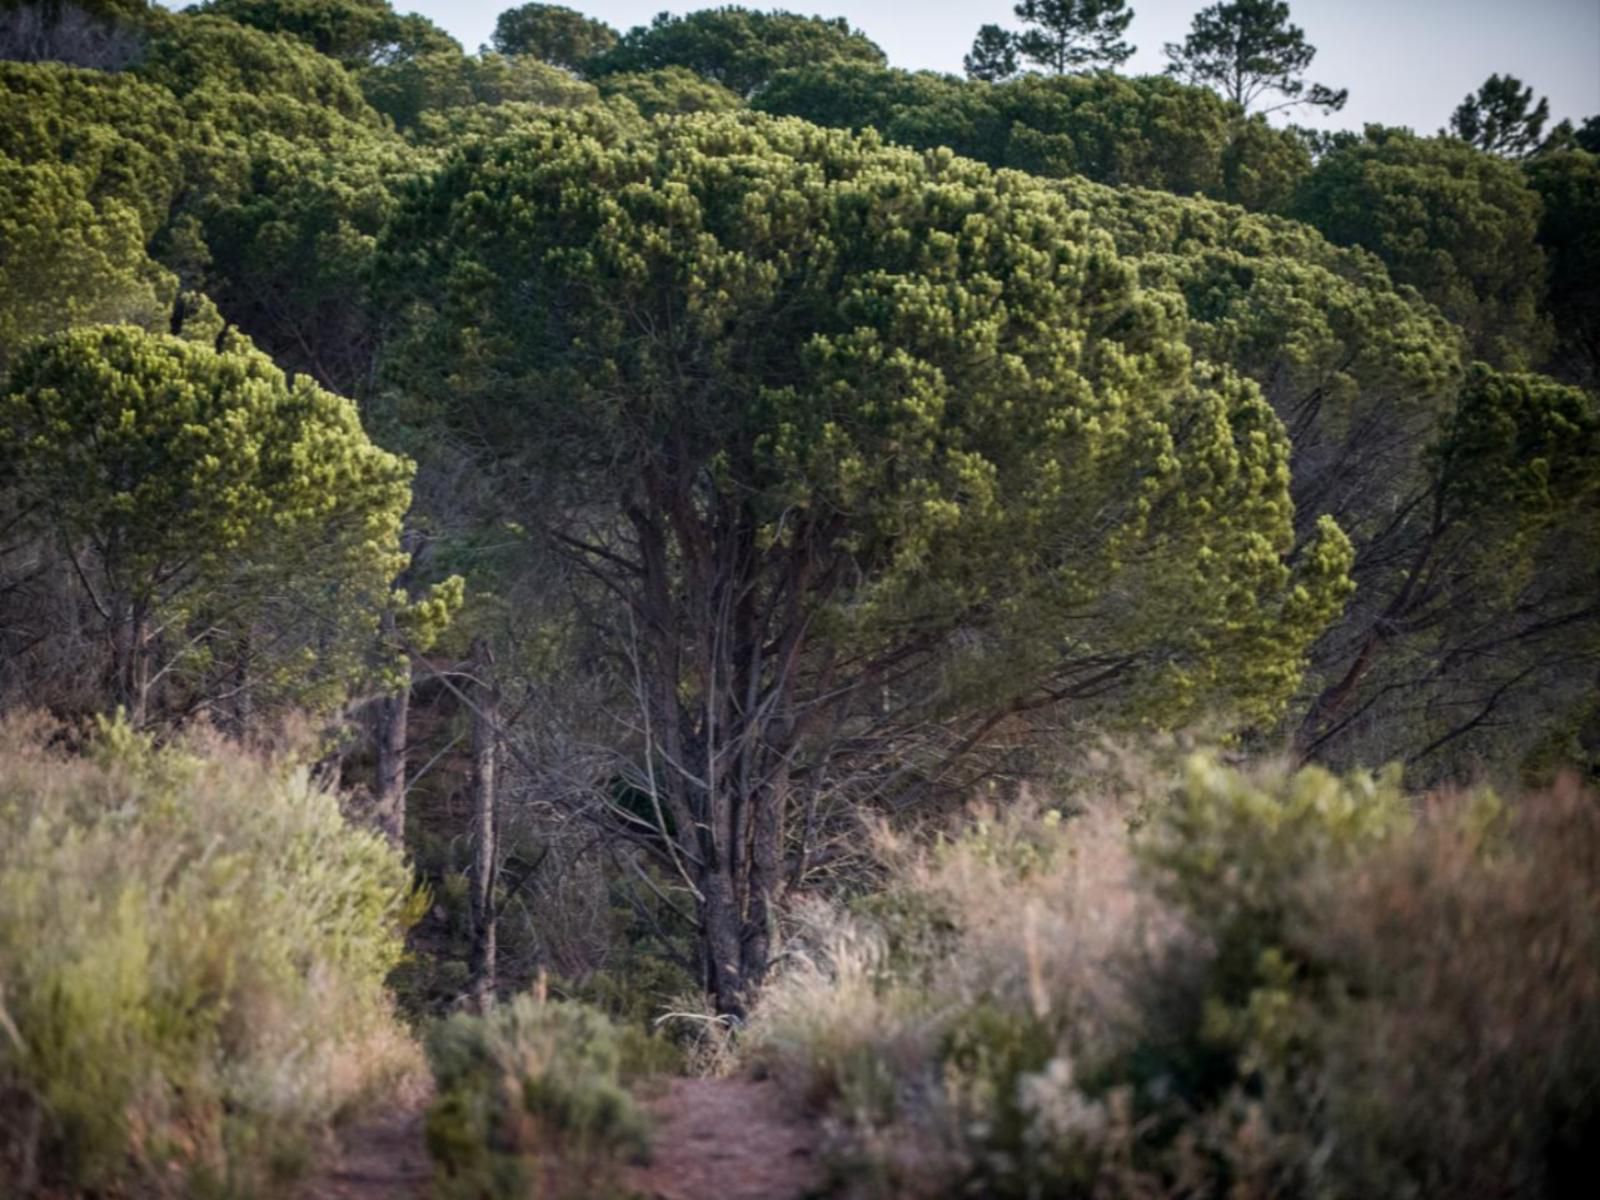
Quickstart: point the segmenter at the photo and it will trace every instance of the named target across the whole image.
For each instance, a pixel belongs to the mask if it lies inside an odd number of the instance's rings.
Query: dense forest
[[[41,1197],[313,1195],[333,1135],[384,1111],[415,1113],[429,1178],[372,1195],[1321,1197],[1586,1195],[1600,1138],[1600,269],[1600,117],[1554,122],[1532,83],[1497,74],[1427,130],[1310,131],[1294,115],[1346,104],[1284,2],[1202,3],[1162,76],[1122,75],[1137,29],[1126,0],[1024,0],[1010,25],[976,29],[964,77],[900,69],[846,20],[718,7],[622,31],[557,4],[511,7],[478,51],[383,0],[212,0],[177,12],[138,0],[0,0],[0,1190]],[[661,1181],[687,1141],[660,1112],[712,1082],[765,1089],[807,1140],[800,1184]]]

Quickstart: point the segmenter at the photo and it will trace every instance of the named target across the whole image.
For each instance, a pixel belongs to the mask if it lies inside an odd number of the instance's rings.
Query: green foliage
[[[281,135],[325,138],[349,122],[377,126],[380,120],[363,99],[356,78],[337,63],[293,36],[268,33],[218,16],[184,15],[174,17],[137,67],[137,75],[181,98],[185,109],[199,123],[216,125],[221,133],[250,135],[270,131]]]
[[[184,290],[208,292],[232,321],[288,367],[311,372],[326,385],[355,391],[369,378],[373,338],[363,307],[365,271],[373,237],[390,207],[389,188],[412,168],[404,142],[383,133],[379,116],[349,93],[351,82],[336,65],[297,42],[210,17],[172,17],[141,69],[161,82],[160,86],[127,75],[71,70],[52,65],[1,67],[6,105],[19,110],[0,135],[0,151],[27,162],[59,164],[83,173],[88,198],[98,212],[93,238],[110,243],[123,235],[119,205],[135,210],[152,256],[179,275]],[[114,295],[138,260],[107,265],[102,290]],[[142,310],[92,310],[105,319],[127,318],[148,323]],[[61,263],[65,280],[75,280],[83,270]],[[35,306],[47,302],[48,291],[25,296]],[[167,88],[184,88],[181,107]]]
[[[27,338],[86,322],[122,322],[156,329],[169,320],[176,291],[175,280],[146,256],[138,214],[116,198],[102,199],[97,212],[84,171],[48,163],[25,165],[0,152],[0,372]]]
[[[1543,141],[1543,128],[1549,117],[1549,101],[1544,97],[1534,106],[1532,87],[1525,87],[1515,76],[1493,74],[1477,91],[1464,99],[1451,116],[1447,132],[1487,153],[1513,158],[1524,158],[1539,149]]]
[[[1208,753],[1192,757],[1175,778],[1157,761],[1123,781],[1152,819],[1130,835],[1109,795],[1094,791],[1070,804],[1087,815],[1063,821],[1028,805],[978,818],[950,839],[918,850],[885,835],[881,895],[851,916],[805,913],[790,964],[752,1017],[745,1053],[853,1133],[868,1194],[1035,1196],[1458,1195],[1581,1195],[1584,1139],[1594,1130],[1598,1021],[1585,999],[1597,980],[1594,850],[1600,843],[1600,806],[1572,785],[1507,804],[1484,792],[1418,803],[1398,790],[1398,774],[1230,767]],[[918,959],[884,953],[920,914],[934,914]]]
[[[501,444],[575,465],[627,445],[641,448],[615,477],[637,483],[656,470],[661,439],[685,438],[699,484],[741,496],[759,530],[792,513],[853,512],[850,526],[810,533],[819,563],[848,552],[862,581],[818,609],[832,636],[888,649],[879,639],[981,620],[993,638],[991,667],[1016,683],[1060,664],[1057,618],[1078,614],[1068,657],[1110,655],[1166,664],[1139,691],[1150,708],[1169,713],[1217,702],[1270,710],[1294,683],[1301,647],[1338,605],[1345,548],[1336,530],[1324,532],[1325,558],[1295,586],[1277,556],[1289,536],[1285,450],[1278,425],[1251,389],[1210,370],[1192,375],[1170,301],[1136,291],[1128,268],[1047,189],[943,155],[920,156],[788,121],[703,119],[656,126],[644,144],[591,116],[464,151],[396,228],[405,278],[446,280],[446,289],[420,297],[436,309],[419,329],[403,376],[414,395],[445,387],[463,419],[507,421]],[[1108,611],[1095,603],[1113,585],[1141,599]],[[1098,528],[1070,557],[1045,548]],[[547,320],[527,322],[522,304],[540,305]],[[640,339],[642,328],[681,332]],[[538,297],[571,298],[549,310]]]
[[[526,3],[498,14],[492,39],[492,46],[502,54],[510,56],[525,55],[568,70],[581,72],[589,60],[611,49],[618,40],[617,32],[605,23],[563,6],[539,3]]]
[[[1196,355],[1229,363],[1261,386],[1290,431],[1297,457],[1293,484],[1300,527],[1327,511],[1359,540],[1374,534],[1388,511],[1368,512],[1364,485],[1335,501],[1340,490],[1324,477],[1330,470],[1345,480],[1367,460],[1363,436],[1405,440],[1411,457],[1403,468],[1390,459],[1381,467],[1391,488],[1420,478],[1425,470],[1424,449],[1451,406],[1463,373],[1458,335],[1410,289],[1393,287],[1380,263],[1364,252],[1336,247],[1302,224],[1224,205],[1135,190],[1114,192],[1077,181],[1060,185],[1139,265],[1147,284],[1183,292],[1190,317],[1188,336]]]
[[[599,94],[607,100],[620,97],[632,103],[645,118],[661,115],[679,115],[698,112],[733,112],[744,106],[741,98],[727,88],[682,67],[669,67],[643,73],[622,73],[600,77],[598,81]]]
[[[1336,869],[1406,830],[1409,808],[1396,768],[1375,777],[1358,771],[1341,778],[1319,767],[1248,774],[1199,755],[1187,763],[1182,784],[1140,847],[1142,857],[1154,872],[1156,893],[1182,911],[1209,940],[1215,952],[1213,999],[1222,1004],[1246,1005],[1265,955],[1283,953],[1287,924],[1297,917],[1288,904],[1295,885],[1315,870]]]
[[[1451,139],[1424,139],[1401,130],[1368,127],[1364,138],[1348,140],[1322,156],[1295,198],[1289,214],[1312,225],[1337,245],[1361,245],[1383,260],[1395,282],[1414,286],[1466,333],[1473,354],[1499,366],[1536,366],[1543,360],[1548,335],[1540,312],[1545,268],[1543,255],[1536,241],[1540,212],[1539,196],[1529,188],[1517,167]]]
[[[625,33],[612,49],[587,61],[583,69],[591,79],[614,73],[640,73],[679,65],[747,97],[759,91],[779,70],[831,62],[846,62],[880,66],[885,62],[882,50],[841,18],[804,17],[777,9],[768,13],[728,5],[680,16],[663,12],[648,26],[638,26]]]
[[[1591,695],[1600,629],[1593,613],[1596,479],[1600,455],[1593,398],[1542,376],[1500,373],[1480,364],[1469,370],[1422,461],[1426,473],[1371,552],[1375,563],[1342,631],[1329,642],[1327,685],[1302,726],[1302,746],[1345,763],[1356,753],[1403,755],[1420,779],[1461,778],[1493,771],[1496,778],[1514,778],[1510,767],[1552,731],[1570,726],[1571,713]]]
[[[1435,451],[1442,521],[1462,521],[1484,510],[1493,510],[1496,520],[1543,523],[1572,507],[1584,507],[1600,490],[1600,409],[1592,396],[1539,375],[1501,373],[1477,363],[1468,375],[1458,406]]]
[[[387,0],[207,0],[190,11],[222,17],[266,32],[286,34],[304,42],[318,53],[352,67],[386,64],[424,54],[462,52],[459,43],[421,15],[398,15]]]
[[[1266,112],[1307,104],[1333,112],[1343,107],[1348,95],[1348,89],[1333,90],[1315,82],[1308,87],[1303,77],[1316,53],[1299,27],[1289,23],[1289,5],[1281,0],[1241,0],[1213,4],[1195,15],[1192,28],[1181,44],[1167,43],[1168,72],[1197,85],[1212,87],[1247,111],[1263,100],[1277,100],[1259,111]]]
[[[979,28],[970,51],[963,58],[963,68],[969,79],[992,83],[1008,79],[1017,73],[1019,66],[1015,35],[996,24],[985,24]]]
[[[1125,0],[1022,0],[1014,6],[1015,17],[1028,27],[1015,38],[1015,47],[1019,57],[1047,71],[1060,74],[1097,66],[1117,67],[1134,53],[1135,46],[1119,40],[1134,17]]]
[[[1577,1182],[1575,1148],[1598,1119],[1592,1099],[1581,1099],[1595,1075],[1595,1022],[1567,1005],[1593,983],[1594,904],[1596,880],[1583,860],[1596,844],[1595,801],[1571,787],[1508,807],[1487,793],[1436,801],[1415,824],[1396,797],[1363,781],[1339,790],[1330,776],[1307,780],[1304,773],[1290,782],[1313,798],[1266,805],[1236,778],[1214,775],[1189,793],[1151,857],[1163,873],[1156,880],[1218,949],[1198,976],[1156,975],[1150,991],[1194,989],[1193,1023],[1166,1046],[1194,1046],[1227,1068],[1210,1082],[1209,1116],[1190,1125],[1220,1153],[1220,1183],[1240,1186],[1270,1179],[1298,1194],[1564,1195]],[[1572,949],[1553,958],[1532,948],[1547,939]],[[1167,1054],[1158,1035],[1141,1054]],[[1475,1090],[1467,1080],[1495,1079],[1494,1088]],[[1325,1157],[1317,1147],[1332,1143],[1344,1153]]]
[[[1586,118],[1574,133],[1574,140],[1578,148],[1594,154],[1600,154],[1600,114]]]
[[[1124,78],[1105,72],[1054,77],[1032,76],[996,84],[970,83],[926,72],[912,73],[852,64],[834,64],[783,71],[751,101],[754,108],[832,126],[875,129],[889,141],[927,149],[944,146],[995,167],[1011,167],[1054,178],[1076,174],[1104,183],[1158,188],[1185,194],[1199,192],[1262,207],[1281,203],[1311,164],[1295,137],[1256,120],[1244,121],[1213,93],[1159,77]]]
[[[362,90],[373,107],[393,120],[400,130],[412,130],[426,114],[463,106],[525,103],[564,108],[595,104],[598,98],[595,88],[572,77],[567,71],[531,56],[505,56],[491,52],[475,57],[449,52],[416,57],[365,71],[361,77]]]
[[[165,221],[176,194],[185,181],[186,141],[191,134],[181,108],[165,90],[125,74],[75,69],[52,63],[28,64],[0,63],[0,152],[25,165],[50,164],[72,169],[82,180],[82,198],[98,209],[111,201],[136,215],[143,240],[151,237]]]
[[[447,1196],[508,1198],[526,1195],[539,1178],[541,1156],[560,1153],[564,1173],[601,1172],[616,1157],[642,1155],[649,1148],[645,1121],[623,1085],[623,1038],[601,1013],[577,1004],[538,1001],[525,994],[481,1017],[459,1013],[436,1026],[427,1037],[427,1051],[438,1091],[425,1123],[429,1150],[435,1161],[440,1192]]]
[[[1409,288],[1392,286],[1380,264],[1361,250],[1335,248],[1304,225],[1193,200],[1064,182],[1070,196],[1140,262],[1147,283],[1182,290],[1190,313],[1189,340],[1197,355],[1228,363],[1260,384],[1289,430],[1295,450],[1292,491],[1301,536],[1325,513],[1350,534],[1357,548],[1356,595],[1344,618],[1313,648],[1308,690],[1296,708],[1306,724],[1302,746],[1334,763],[1427,755],[1426,779],[1482,772],[1484,761],[1513,762],[1532,742],[1562,723],[1591,680],[1590,576],[1557,546],[1588,545],[1583,488],[1560,485],[1549,514],[1529,524],[1462,458],[1441,473],[1436,444],[1459,406],[1477,404],[1462,363],[1461,337]],[[1486,501],[1470,512],[1452,509],[1438,525],[1434,491],[1443,485]],[[1589,453],[1569,398],[1571,454]],[[1529,470],[1541,469],[1537,439],[1524,445]],[[1538,396],[1555,394],[1528,382]]]
[[[1396,593],[1411,539],[1429,524],[1429,511],[1414,498],[1431,489],[1435,475],[1429,455],[1441,424],[1453,409],[1463,376],[1459,336],[1411,290],[1394,288],[1380,264],[1363,252],[1335,248],[1304,225],[1213,203],[1129,190],[1116,192],[1079,182],[1060,185],[1116,239],[1119,249],[1137,259],[1147,284],[1183,293],[1189,315],[1188,340],[1197,356],[1228,363],[1259,384],[1290,432],[1295,456],[1291,483],[1297,538],[1315,537],[1319,520],[1331,516],[1356,544],[1355,599],[1344,616],[1313,648],[1309,694],[1292,709],[1298,722],[1321,687],[1344,671],[1375,613],[1381,613]],[[1382,753],[1395,753],[1397,743],[1385,743]]]
[[[243,680],[259,704],[334,705],[366,670],[369,647],[393,577],[405,560],[398,547],[399,521],[409,502],[410,464],[368,443],[352,405],[299,376],[291,383],[262,355],[238,341],[221,351],[122,325],[80,328],[33,344],[15,359],[0,398],[0,455],[8,465],[2,483],[21,520],[17,532],[40,538],[72,562],[85,594],[79,601],[111,647],[116,698],[140,713],[151,685],[164,679],[173,703],[195,703],[226,674],[235,691]]]
[[[1537,156],[1525,166],[1528,182],[1542,202],[1537,238],[1550,266],[1547,308],[1555,327],[1556,347],[1550,368],[1566,381],[1594,390],[1600,386],[1600,155],[1576,149]]]
[[[40,1176],[11,1180],[22,1190],[119,1192],[132,1185],[245,1195],[266,1184],[289,1148],[352,1104],[371,1099],[411,1067],[407,1047],[389,1013],[382,980],[401,955],[401,928],[416,915],[406,865],[380,838],[345,826],[336,796],[312,781],[305,769],[204,742],[157,748],[119,723],[102,725],[79,757],[51,748],[63,732],[14,720],[0,728],[0,1090],[0,1147],[9,1162],[35,1161]]]
[[[307,373],[329,388],[357,396],[368,386],[378,337],[366,302],[367,282],[380,230],[396,209],[399,188],[419,171],[414,152],[397,139],[361,126],[347,126],[331,144],[263,135],[239,139],[229,169],[238,172],[227,185],[211,190],[175,219],[164,241],[168,260],[186,264],[189,275],[203,284],[232,322],[285,369]]]

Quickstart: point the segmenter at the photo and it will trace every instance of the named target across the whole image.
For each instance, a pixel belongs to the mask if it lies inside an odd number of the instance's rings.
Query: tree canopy
[[[1600,156],[1576,148],[1538,156],[1525,167],[1528,184],[1540,196],[1541,208],[1537,238],[1550,267],[1547,306],[1557,335],[1552,367],[1563,379],[1595,391],[1600,385]]]
[[[1264,105],[1259,111],[1270,112],[1305,104],[1332,111],[1343,107],[1348,95],[1347,89],[1333,90],[1319,83],[1307,84],[1303,76],[1316,55],[1315,47],[1308,43],[1302,30],[1289,22],[1289,5],[1281,0],[1239,0],[1214,4],[1196,14],[1191,30],[1182,43],[1167,43],[1168,72],[1192,83],[1212,87],[1247,110]]]
[[[415,14],[399,15],[387,0],[206,0],[195,11],[222,17],[272,33],[283,33],[299,39],[320,53],[351,67],[384,64],[419,55],[462,50],[458,42],[425,18]]]
[[[1466,97],[1451,115],[1448,132],[1488,153],[1514,158],[1524,158],[1541,147],[1545,125],[1549,118],[1549,101],[1542,97],[1535,105],[1533,89],[1512,76],[1494,74],[1473,94]]]
[[[265,356],[235,339],[221,350],[128,326],[84,326],[34,342],[15,357],[0,395],[0,490],[12,535],[31,537],[59,558],[67,608],[48,614],[59,632],[72,628],[66,612],[99,629],[114,694],[136,722],[145,720],[157,691],[164,711],[202,708],[226,694],[234,704],[331,703],[372,667],[373,640],[392,580],[404,562],[398,529],[409,500],[410,464],[370,444],[351,404],[300,377],[290,382]],[[54,649],[51,635],[28,637],[42,614],[7,629],[39,653]],[[11,589],[54,584],[49,574],[13,580]]]
[[[633,73],[677,66],[687,68],[743,96],[751,96],[782,69],[834,62],[849,62],[880,66],[886,61],[883,50],[843,20],[801,16],[780,10],[765,12],[729,6],[677,16],[663,11],[650,25],[634,27],[621,37],[613,48],[586,61],[585,72],[592,77],[624,72]]]
[[[1132,55],[1137,47],[1120,40],[1135,15],[1124,0],[1023,0],[1014,7],[1015,16],[1027,27],[1016,38],[1017,52],[1022,59],[1052,73],[1062,74],[1092,66],[1118,66]]]
[[[1381,257],[1395,280],[1415,287],[1464,330],[1473,354],[1497,365],[1537,366],[1548,350],[1548,326],[1541,309],[1544,292],[1544,255],[1536,241],[1541,203],[1517,167],[1450,138],[1421,138],[1403,130],[1369,127],[1362,138],[1351,138],[1324,155],[1301,185],[1288,211],[1340,245],[1360,245]]]
[[[1203,193],[1266,208],[1283,203],[1312,164],[1305,148],[1291,132],[1273,129],[1258,119],[1243,119],[1212,92],[1162,77],[1125,78],[1105,71],[1052,77],[1030,76],[988,85],[925,72],[907,72],[843,63],[781,72],[751,103],[760,110],[847,128],[873,128],[891,141],[927,149],[942,145],[995,167],[1012,167],[1050,178],[1079,174],[1097,182],[1159,188],[1184,194]]]
[[[1303,648],[1343,600],[1349,546],[1331,523],[1320,529],[1295,581],[1280,556],[1292,543],[1285,439],[1257,393],[1222,370],[1190,365],[1179,304],[1138,288],[1131,268],[1058,197],[1018,175],[998,175],[942,152],[925,156],[792,121],[701,117],[653,127],[644,139],[588,115],[462,150],[397,223],[391,255],[398,280],[441,282],[403,305],[425,314],[397,368],[407,387],[447,400],[461,434],[525,457],[562,480],[548,503],[528,513],[616,595],[644,668],[646,718],[663,739],[655,772],[678,839],[664,861],[700,863],[699,892],[729,898],[726,912],[708,900],[713,992],[734,1011],[765,968],[767,916],[791,794],[820,760],[841,752],[827,728],[984,722],[1027,705],[1068,701],[1170,715],[1218,704],[1256,715],[1276,712],[1294,686]],[[739,769],[714,766],[719,745],[732,746]],[[765,829],[747,858],[737,828]]]
[[[527,3],[502,12],[497,18],[491,42],[495,49],[504,55],[527,55],[569,70],[580,71],[589,60],[613,47],[619,38],[617,32],[605,23],[563,6],[538,3]]]
[[[990,23],[980,27],[969,52],[964,56],[963,66],[968,78],[985,82],[997,82],[1011,77],[1017,73],[1020,65],[1015,36],[1001,26]]]
[[[1115,67],[1130,58],[1137,47],[1119,40],[1135,16],[1123,0],[1024,0],[1014,6],[1014,16],[1028,28],[1012,33],[995,24],[982,25],[963,64],[970,78],[993,82],[1013,76],[1024,61],[1048,73],[1061,74],[1093,66]]]

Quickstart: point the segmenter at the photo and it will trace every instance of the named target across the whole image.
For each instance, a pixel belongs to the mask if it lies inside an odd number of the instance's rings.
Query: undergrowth
[[[401,935],[417,906],[402,858],[377,837],[346,825],[336,795],[311,781],[305,769],[200,738],[161,749],[121,724],[106,723],[71,755],[51,747],[67,735],[37,719],[0,723],[0,1161],[13,1194],[72,1192],[184,1196],[276,1194],[306,1164],[319,1132],[381,1091],[390,1095],[420,1067],[414,1045],[393,1018],[383,979],[402,953]]]
[[[616,1188],[619,1164],[648,1153],[646,1120],[625,1085],[660,1066],[654,1041],[635,1029],[618,1027],[599,1011],[578,1003],[544,1000],[525,993],[481,1016],[459,1013],[435,1025],[426,1042],[438,1092],[425,1120],[428,1146],[436,1165],[437,1195],[455,1200],[510,1200],[531,1195],[601,1196]]]
[[[743,1053],[800,1097],[832,1127],[841,1192],[864,1195],[1037,1197],[1578,1196],[1600,1127],[1600,802],[1571,782],[1506,803],[1485,792],[1412,799],[1393,776],[1265,766],[1245,771],[1198,754],[1170,778],[1147,777],[1132,796],[1071,796],[1060,808],[1031,803],[974,814],[959,832],[931,843],[880,835],[886,889],[848,908],[815,903],[799,913],[787,963],[754,1015]]]

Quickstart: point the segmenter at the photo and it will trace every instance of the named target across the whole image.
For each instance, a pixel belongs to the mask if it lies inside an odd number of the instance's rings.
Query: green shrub
[[[20,1188],[110,1188],[122,1183],[246,1194],[304,1160],[305,1136],[413,1066],[416,1054],[392,1018],[382,980],[400,956],[402,924],[414,914],[409,875],[400,857],[376,836],[346,826],[336,796],[294,767],[200,740],[161,749],[117,723],[103,724],[79,756],[52,747],[66,736],[41,722],[0,723],[0,1160],[24,1164]]]
[[[1408,798],[1396,772],[1344,775],[1267,763],[1239,769],[1200,754],[1175,774],[1139,771],[1142,795],[1075,797],[1081,817],[1060,821],[1030,805],[979,814],[960,835],[928,845],[882,840],[883,893],[844,912],[807,912],[791,934],[787,964],[754,1013],[743,1053],[852,1133],[846,1160],[856,1194],[997,1197],[1580,1196],[1600,1123],[1600,801],[1573,782],[1505,804],[1489,792]]]
[[[524,994],[482,1016],[458,1014],[436,1025],[426,1041],[438,1094],[425,1122],[429,1150],[436,1163],[441,1195],[487,1200],[524,1196],[539,1182],[542,1155],[559,1149],[563,1176],[597,1191],[619,1157],[643,1155],[649,1147],[643,1115],[621,1083],[627,1040],[604,1015],[586,1006],[561,1001],[544,1002]]]

